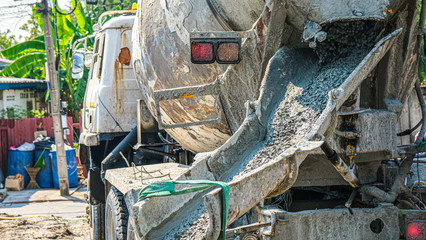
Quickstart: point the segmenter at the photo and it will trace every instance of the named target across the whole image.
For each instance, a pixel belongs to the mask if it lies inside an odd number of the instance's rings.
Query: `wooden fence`
[[[26,119],[0,119],[0,166],[5,176],[7,176],[8,158],[8,153],[10,146],[14,146],[18,147],[26,142],[34,142],[34,132],[36,131],[47,130],[47,136],[54,137],[53,122],[52,118],[28,118]],[[72,117],[67,117],[68,124],[67,124],[70,130],[70,134],[66,137],[71,146],[73,146],[73,126],[76,124],[73,124]]]

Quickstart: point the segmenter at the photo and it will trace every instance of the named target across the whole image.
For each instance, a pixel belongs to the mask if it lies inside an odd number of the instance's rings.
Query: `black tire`
[[[122,193],[118,191],[115,187],[112,187],[107,197],[105,205],[105,240],[126,240],[127,238],[126,232],[127,234],[128,211]]]

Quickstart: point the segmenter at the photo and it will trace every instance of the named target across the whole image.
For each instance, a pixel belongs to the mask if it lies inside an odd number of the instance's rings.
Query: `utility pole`
[[[59,86],[57,80],[56,68],[54,63],[55,55],[54,47],[53,43],[51,26],[48,1],[51,0],[42,0],[42,14],[45,44],[46,51],[48,76],[50,81],[50,85],[51,105],[53,121],[56,150],[58,172],[58,176],[61,196],[69,196],[69,185],[67,168],[66,157],[63,135],[63,130],[61,122],[60,103],[60,99]]]

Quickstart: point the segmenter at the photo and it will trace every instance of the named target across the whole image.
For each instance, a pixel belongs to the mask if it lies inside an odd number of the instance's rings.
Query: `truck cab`
[[[140,96],[132,67],[130,64],[131,59],[130,50],[132,46],[131,38],[134,16],[119,16],[108,21],[102,26],[98,25],[100,28],[96,33],[94,37],[94,43],[91,66],[83,105],[82,116],[82,121],[83,131],[80,137],[80,144],[87,146],[98,146],[104,141],[113,140],[116,136],[121,136],[130,131],[136,126],[136,103]]]

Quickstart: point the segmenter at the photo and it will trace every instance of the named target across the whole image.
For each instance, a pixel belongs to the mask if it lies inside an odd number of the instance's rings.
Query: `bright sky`
[[[20,35],[24,36],[28,36],[30,34],[25,31],[20,30],[19,27],[26,23],[30,18],[32,11],[31,9],[35,2],[41,2],[41,0],[0,0],[0,31],[4,32],[10,29],[12,33],[18,37]],[[58,0],[58,5],[63,9],[67,9],[67,5],[69,6],[70,0]],[[25,39],[18,39],[19,41],[23,41]]]

